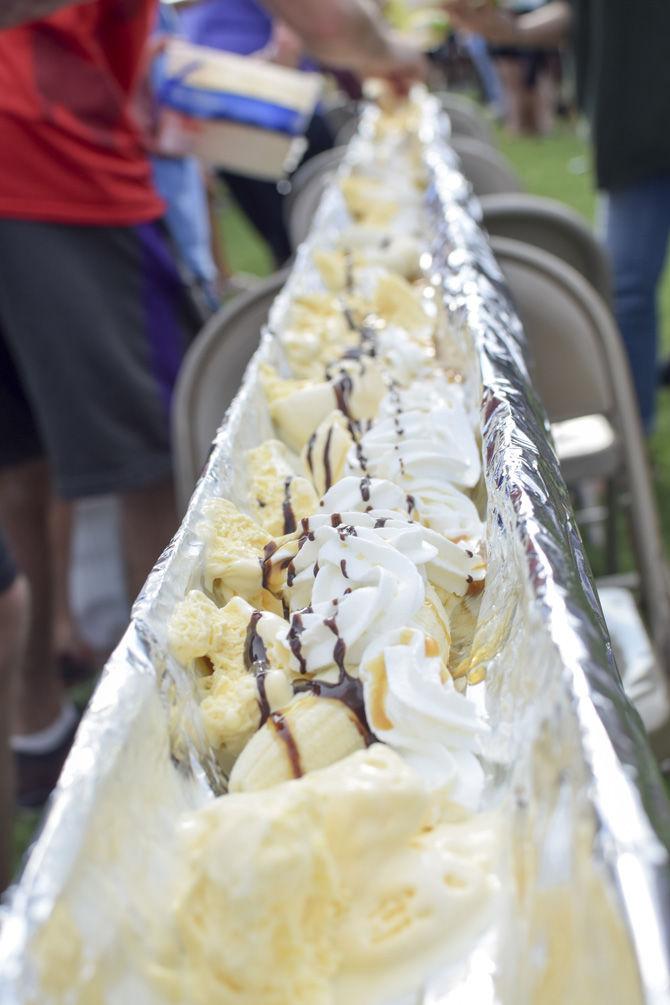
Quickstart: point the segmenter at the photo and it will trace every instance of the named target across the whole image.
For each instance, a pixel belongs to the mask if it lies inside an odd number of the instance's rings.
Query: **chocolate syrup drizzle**
[[[289,476],[285,479],[284,486],[284,498],[282,506],[284,524],[283,529],[283,534],[293,533],[296,529],[296,521],[294,512],[292,507],[290,490],[293,477]]]
[[[323,457],[324,470],[325,488],[326,492],[330,488],[333,482],[330,452],[334,426],[331,425],[328,431],[324,446]]]
[[[353,257],[351,249],[347,248],[344,252],[345,274],[345,289],[350,294],[354,292],[354,268]]]
[[[309,469],[311,474],[313,474],[313,451],[316,441],[317,435],[315,430],[310,436],[307,444],[306,459],[307,465]]]
[[[366,745],[369,746],[377,740],[369,727],[366,717],[362,682],[347,673],[345,667],[346,643],[339,633],[336,619],[337,615],[338,599],[332,601],[335,610],[332,616],[324,620],[324,624],[336,637],[333,653],[333,659],[339,671],[339,676],[336,682],[327,682],[320,680],[305,680],[294,683],[294,693],[309,693],[322,698],[342,701],[350,710],[354,716],[358,730]],[[301,627],[303,623],[300,615],[306,612],[299,612],[293,616],[292,623],[299,617]],[[307,608],[310,613],[313,609]]]
[[[267,657],[267,651],[263,640],[258,632],[258,623],[262,617],[262,611],[254,611],[251,616],[247,630],[244,648],[244,663],[247,671],[254,673],[258,692],[258,702],[260,713],[260,719],[259,728],[267,721],[270,715],[270,707],[265,688],[265,678],[269,668]]]
[[[259,558],[262,576],[262,585],[264,589],[268,588],[270,572],[271,572],[271,557],[278,548],[278,544],[274,541],[269,541],[264,548],[264,553],[262,558]]]
[[[333,384],[333,390],[336,399],[337,407],[347,418],[351,420],[349,408],[349,401],[353,387],[353,383],[351,375],[347,371],[342,370],[338,379]]]
[[[298,662],[301,674],[307,673],[307,665],[302,650],[301,636],[305,629],[303,618],[304,613],[312,613],[312,607],[307,607],[302,611],[296,612],[291,618],[290,627],[287,634],[290,650]]]
[[[285,744],[294,778],[300,778],[304,773],[301,762],[299,750],[289,725],[284,716],[280,711],[275,711],[270,714],[269,719],[278,736]]]

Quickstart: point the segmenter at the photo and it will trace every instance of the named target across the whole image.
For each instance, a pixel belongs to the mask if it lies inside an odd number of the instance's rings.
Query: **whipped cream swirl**
[[[415,410],[405,411],[399,406],[394,414],[377,420],[360,438],[360,451],[350,451],[347,464],[351,473],[365,466],[365,474],[390,480],[409,486],[414,480],[437,479],[457,486],[471,488],[475,486],[481,475],[481,462],[479,449],[465,411],[457,405],[441,407],[431,412]]]
[[[425,577],[420,568],[437,554],[424,540],[421,527],[388,515],[393,527],[374,526],[378,518],[370,514],[349,513],[311,518],[302,525],[307,528],[303,543],[289,567],[286,594],[291,614],[290,624],[285,634],[285,644],[297,659],[302,672],[311,674],[336,666],[356,669],[364,649],[374,637],[396,625],[408,623],[422,606],[425,596]]]
[[[480,800],[484,777],[483,770],[477,756],[486,725],[469,699],[455,689],[452,679],[438,655],[436,643],[419,628],[401,628],[373,641],[364,653],[360,667],[360,678],[363,682],[366,713],[369,726],[378,738],[403,755],[404,759],[433,787],[448,787],[452,799],[474,809]]]
[[[376,509],[368,512],[321,513],[303,520],[298,549],[288,566],[287,584],[284,592],[291,615],[284,641],[298,661],[302,673],[312,674],[334,667],[356,669],[365,648],[371,640],[399,625],[408,625],[424,604],[427,581],[451,594],[464,595],[474,578],[483,578],[483,569],[474,555],[398,512]],[[282,563],[293,553],[284,546],[272,556],[272,561]]]
[[[322,498],[319,505],[325,514],[348,512],[368,512],[372,510],[383,510],[396,512],[407,516],[413,508],[412,499],[399,487],[390,481],[362,476],[349,475],[342,478],[331,487]]]

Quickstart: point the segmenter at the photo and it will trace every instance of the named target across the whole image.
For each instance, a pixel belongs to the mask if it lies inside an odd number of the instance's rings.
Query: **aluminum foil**
[[[661,1004],[670,1001],[670,881],[669,877],[670,811],[640,720],[625,698],[543,410],[528,380],[523,334],[500,273],[477,222],[478,208],[448,146],[448,132],[434,102],[425,103],[422,137],[431,180],[426,206],[433,235],[432,278],[443,297],[449,323],[449,352],[460,353],[481,401],[490,572],[474,650],[487,669],[487,706],[492,725],[490,797],[507,810],[510,828],[508,912],[505,925],[453,974],[426,987],[410,1004],[441,1005],[581,1001]],[[203,733],[191,679],[166,651],[166,622],[176,602],[201,579],[202,547],[198,530],[205,500],[222,494],[243,505],[245,490],[241,453],[273,432],[256,374],[261,360],[283,361],[272,331],[280,331],[290,299],[297,291],[319,288],[309,242],[301,249],[287,286],[276,302],[265,335],[215,441],[211,457],[179,532],[153,571],[134,609],[131,626],[111,659],[82,724],[40,837],[3,912],[0,936],[0,1003],[162,1003],[146,967],[155,919],[171,909],[167,897],[177,818],[222,791],[224,784]],[[322,247],[347,220],[340,193],[334,186],[325,196],[313,231]],[[363,157],[375,116],[370,110],[348,160]]]

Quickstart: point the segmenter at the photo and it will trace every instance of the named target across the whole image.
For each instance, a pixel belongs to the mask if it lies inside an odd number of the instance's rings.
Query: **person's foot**
[[[75,706],[69,703],[63,709],[58,721],[40,733],[12,737],[11,742],[14,758],[16,790],[16,801],[19,806],[31,808],[40,807],[45,804],[56,785],[62,769],[73,742],[81,717]]]
[[[93,680],[99,671],[98,662],[95,653],[91,650],[78,652],[74,651],[61,651],[56,658],[59,674],[67,687]]]
[[[657,373],[658,381],[659,386],[664,387],[670,386],[670,357],[667,357],[659,361]]]
[[[244,292],[249,292],[256,288],[260,282],[260,277],[243,272],[239,272],[223,278],[220,283],[219,291],[221,299],[225,300]]]
[[[92,679],[98,671],[99,663],[95,650],[80,634],[68,612],[67,617],[61,617],[56,619],[54,627],[54,644],[57,668],[61,678],[68,687]]]

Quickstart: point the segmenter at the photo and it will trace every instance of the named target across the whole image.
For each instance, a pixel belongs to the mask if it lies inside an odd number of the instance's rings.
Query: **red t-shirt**
[[[84,224],[133,225],[159,217],[164,207],[152,184],[151,169],[130,112],[130,100],[142,60],[144,46],[156,15],[156,0],[94,0],[12,30],[0,31],[0,217]]]

